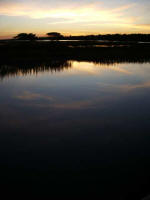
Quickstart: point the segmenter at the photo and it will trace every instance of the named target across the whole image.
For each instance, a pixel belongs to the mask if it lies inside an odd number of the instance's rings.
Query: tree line
[[[56,32],[48,32],[45,37],[37,37],[37,35],[32,33],[19,33],[16,37],[15,35],[14,39],[19,40],[31,40],[29,41],[36,40],[47,40],[45,39],[52,40],[95,40],[112,41],[137,41],[146,42],[150,42],[150,34],[106,34],[92,35],[74,36],[65,36],[60,33]]]

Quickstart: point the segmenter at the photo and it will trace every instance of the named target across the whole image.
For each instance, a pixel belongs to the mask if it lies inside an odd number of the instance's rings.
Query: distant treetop
[[[29,33],[21,33],[19,34],[18,35],[14,37],[14,39],[21,40],[34,40],[38,39],[36,35],[32,33],[27,34]]]
[[[50,32],[46,34],[48,37],[52,37],[57,38],[62,37],[64,36],[60,33],[56,32]]]

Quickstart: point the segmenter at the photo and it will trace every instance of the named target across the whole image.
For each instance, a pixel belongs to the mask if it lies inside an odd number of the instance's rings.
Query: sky
[[[48,32],[59,32],[65,35],[78,35],[118,33],[150,33],[150,0],[0,0],[0,38],[10,38],[14,36],[19,33],[25,32],[30,34],[30,32],[35,33],[39,36],[44,36]]]

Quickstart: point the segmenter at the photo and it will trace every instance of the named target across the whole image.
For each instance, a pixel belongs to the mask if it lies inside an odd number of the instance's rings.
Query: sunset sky
[[[150,33],[150,0],[0,0],[0,38],[7,38],[12,37],[17,34],[21,32],[32,32],[42,36],[48,32],[55,31],[60,32],[65,35],[97,34],[110,33]]]

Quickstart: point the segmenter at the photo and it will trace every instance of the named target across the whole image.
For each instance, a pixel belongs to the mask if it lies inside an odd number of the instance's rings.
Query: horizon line
[[[105,33],[95,33],[91,34],[93,33],[85,34],[80,33],[76,34],[72,34],[66,33],[63,34],[63,32],[61,33],[62,32],[58,32],[60,33],[63,35],[61,36],[68,37],[72,36],[70,37],[79,36],[91,36],[106,35],[118,35],[116,34],[121,35],[139,35],[137,34],[144,35],[150,35],[150,31],[149,33],[138,32],[128,33],[127,32],[121,33],[117,32],[113,33],[115,32],[109,33],[111,32]],[[38,37],[48,37],[45,32],[45,34],[40,33],[28,32],[17,32],[17,33],[9,35],[4,35],[0,36],[0,40],[7,39],[12,39],[17,35],[21,33],[28,33],[26,34],[32,33],[36,35]],[[53,32],[55,31],[50,31]]]

